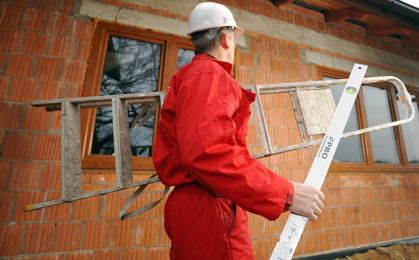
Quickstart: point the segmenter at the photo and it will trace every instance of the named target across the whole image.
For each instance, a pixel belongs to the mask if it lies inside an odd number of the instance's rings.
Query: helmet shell
[[[188,36],[195,32],[205,30],[212,28],[216,28],[230,26],[235,28],[235,34],[243,34],[244,30],[242,28],[238,27],[231,11],[224,5],[212,2],[204,2],[197,5],[193,10],[189,18]]]

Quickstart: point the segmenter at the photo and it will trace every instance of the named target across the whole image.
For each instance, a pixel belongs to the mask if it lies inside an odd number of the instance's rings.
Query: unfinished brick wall
[[[76,15],[80,2],[76,0],[63,1],[15,0],[0,2],[0,113],[0,256],[9,259],[48,259],[52,258],[71,259],[167,259],[170,243],[163,229],[163,203],[158,207],[133,220],[122,222],[118,220],[119,210],[131,191],[119,192],[27,213],[22,210],[24,205],[59,198],[61,186],[60,143],[60,112],[48,113],[42,109],[30,107],[30,101],[36,99],[47,99],[78,96],[82,90],[95,23],[91,19]],[[309,224],[296,253],[300,255],[351,247],[415,236],[419,235],[418,201],[419,197],[419,178],[417,172],[406,173],[329,173],[324,190],[327,197],[325,211],[318,222]],[[235,76],[243,85],[312,80],[319,79],[318,68],[313,64],[306,64],[302,61],[301,49],[311,47],[251,32],[247,36],[247,49],[237,50]],[[363,29],[346,23],[326,24],[320,14],[291,5],[275,9],[268,1],[231,0],[222,2],[230,6],[266,16],[414,59],[419,60],[419,52],[402,49],[396,40],[368,37]],[[294,120],[289,99],[285,95],[266,99],[270,127],[275,129],[275,144],[284,145],[298,142],[298,132]],[[316,147],[270,157],[262,160],[269,167],[292,180],[303,181],[316,151]],[[270,255],[274,243],[286,220],[286,214],[278,221],[270,222],[258,216],[250,215],[250,224],[256,259],[265,259]],[[92,190],[113,185],[115,178],[113,171],[88,170],[83,175],[84,190]],[[153,185],[137,204],[142,204],[161,195],[161,185]],[[249,147],[257,146],[255,119],[251,119],[249,134]],[[320,52],[354,61],[358,60],[332,51],[316,50]],[[181,19],[185,18],[167,12],[149,9],[156,14]],[[105,2],[120,6],[121,1],[106,0]],[[147,175],[135,174],[136,180],[145,179]],[[138,5],[138,10],[147,10],[147,7]]]

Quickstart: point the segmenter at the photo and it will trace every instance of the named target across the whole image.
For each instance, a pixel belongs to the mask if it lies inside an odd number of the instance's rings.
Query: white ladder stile
[[[343,133],[351,111],[357,96],[367,69],[367,65],[355,64],[344,89],[343,93],[337,106],[319,149],[309,171],[304,183],[320,189],[324,181]],[[291,259],[303,232],[308,219],[299,215],[291,214],[289,217],[272,253],[270,260],[286,260]]]

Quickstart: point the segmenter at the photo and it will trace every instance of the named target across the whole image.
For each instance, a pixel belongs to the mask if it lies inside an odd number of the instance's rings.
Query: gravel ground
[[[380,247],[370,250],[365,253],[360,253],[350,256],[343,258],[337,258],[341,260],[347,259],[354,260],[388,260],[386,259],[393,260],[419,260],[419,244],[400,244],[402,245],[397,245],[386,247]]]

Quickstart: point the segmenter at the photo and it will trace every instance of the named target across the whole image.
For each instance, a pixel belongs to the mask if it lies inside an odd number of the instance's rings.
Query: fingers
[[[290,209],[292,213],[304,216],[308,218],[309,220],[314,221],[318,219],[318,215],[321,214],[324,207],[323,201],[325,200],[325,195],[319,190],[312,186],[299,183],[293,183],[294,187],[294,202]]]

